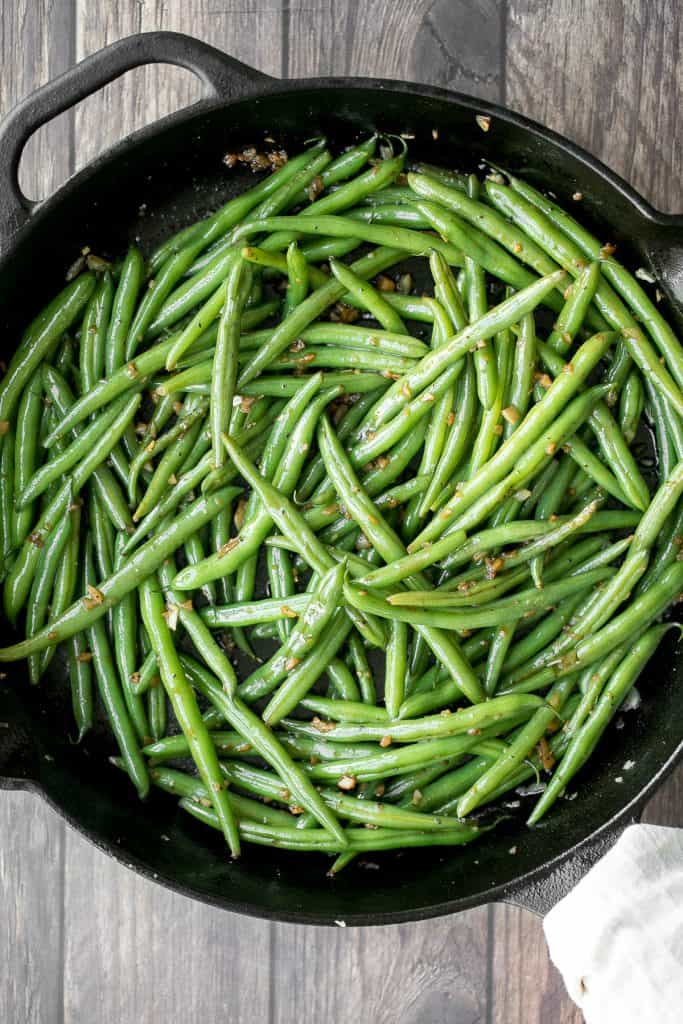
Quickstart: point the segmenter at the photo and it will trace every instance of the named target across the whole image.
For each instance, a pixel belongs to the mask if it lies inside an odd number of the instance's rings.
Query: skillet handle
[[[255,91],[273,79],[201,41],[182,34],[170,32],[151,32],[125,37],[91,55],[49,83],[35,91],[13,108],[0,128],[0,249],[5,247],[9,240],[25,222],[36,204],[25,198],[18,181],[18,167],[23,149],[31,135],[44,124],[131,69],[148,64],[166,63],[182,67],[194,73],[204,85],[204,99],[234,99]]]
[[[553,866],[542,878],[516,884],[505,897],[504,902],[530,911],[542,918],[562,899],[569,893],[588,872],[615,844],[626,827],[638,820],[638,815],[608,824],[598,835],[585,843],[577,850]]]

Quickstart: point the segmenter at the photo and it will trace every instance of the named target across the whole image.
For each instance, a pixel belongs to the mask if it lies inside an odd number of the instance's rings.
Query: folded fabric
[[[683,830],[646,825],[629,826],[610,852],[585,877],[570,894],[558,903],[543,921],[551,959],[562,973],[568,992],[584,1013],[587,1024],[680,1024],[683,1019]]]

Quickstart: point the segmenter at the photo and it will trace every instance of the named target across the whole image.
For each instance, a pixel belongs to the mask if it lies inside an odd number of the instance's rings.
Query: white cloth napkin
[[[584,1013],[586,1024],[681,1024],[683,1020],[683,830],[646,825],[629,826],[610,852],[582,880],[571,893],[555,906],[543,922],[551,959],[562,973],[568,992]]]

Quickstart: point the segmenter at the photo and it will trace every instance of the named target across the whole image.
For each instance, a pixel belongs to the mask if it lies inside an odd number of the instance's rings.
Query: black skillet
[[[617,242],[623,260],[653,270],[666,297],[663,307],[673,323],[683,330],[683,219],[659,214],[617,176],[572,143],[510,111],[444,90],[400,82],[360,79],[276,81],[187,36],[155,32],[121,40],[89,58],[24,101],[6,119],[0,137],[0,303],[4,361],[29,318],[63,284],[65,270],[86,243],[97,253],[118,256],[135,237],[147,248],[248,186],[251,172],[225,169],[223,154],[271,135],[293,153],[315,134],[324,133],[336,148],[375,130],[412,135],[410,154],[425,160],[467,170],[490,158],[567,201],[576,190],[582,192],[581,216],[606,241]],[[82,746],[73,745],[67,681],[59,663],[38,688],[30,688],[23,667],[11,665],[0,687],[0,788],[25,788],[42,796],[73,826],[109,854],[175,890],[234,911],[302,923],[378,924],[425,918],[496,900],[509,900],[543,913],[596,861],[671,771],[683,752],[683,689],[679,688],[681,661],[672,642],[662,648],[640,682],[641,708],[623,715],[622,729],[614,728],[578,780],[579,798],[559,803],[543,825],[529,831],[523,824],[525,808],[508,809],[509,820],[479,844],[450,852],[382,855],[377,869],[353,865],[333,881],[325,876],[326,861],[248,846],[240,861],[231,864],[219,839],[175,809],[173,800],[155,792],[142,806],[107,761],[112,746],[104,729],[96,730]],[[204,98],[197,104],[131,136],[88,166],[40,206],[28,202],[17,185],[17,169],[24,143],[37,128],[134,66],[167,62],[193,71],[204,83]],[[474,118],[478,113],[491,116],[490,131],[484,132]],[[11,627],[0,622],[0,643],[11,642]]]

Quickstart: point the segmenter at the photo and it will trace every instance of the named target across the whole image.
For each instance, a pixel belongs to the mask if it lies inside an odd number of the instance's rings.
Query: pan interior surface
[[[111,853],[165,883],[205,900],[253,914],[302,921],[383,923],[447,912],[505,895],[516,880],[568,852],[637,801],[668,765],[680,745],[683,719],[680,657],[670,634],[637,685],[643,700],[638,710],[622,714],[572,788],[579,791],[576,800],[561,800],[543,824],[530,831],[523,823],[532,802],[515,794],[498,809],[505,819],[476,845],[445,851],[414,851],[365,857],[333,880],[326,877],[327,859],[247,846],[240,861],[230,862],[221,839],[187,817],[167,795],[153,791],[143,808],[117,769],[108,764],[113,742],[102,724],[79,746],[74,745],[68,678],[63,661],[56,658],[39,688],[30,688],[22,664],[10,665],[0,687],[0,740],[0,775],[36,783],[65,817]],[[137,239],[146,251],[179,228],[212,211],[253,182],[252,173],[240,166],[228,170],[222,157],[246,145],[268,146],[267,137],[293,154],[316,134],[325,134],[336,150],[375,130],[407,137],[410,157],[468,171],[487,159],[523,176],[570,206],[575,191],[584,194],[578,215],[602,240],[617,243],[619,256],[631,269],[643,265],[666,229],[633,205],[629,194],[589,160],[582,160],[572,149],[501,114],[485,133],[476,122],[476,104],[427,90],[415,92],[385,83],[378,85],[303,85],[226,106],[204,107],[158,130],[143,132],[85,170],[35,213],[1,267],[0,294],[5,363],[27,322],[61,286],[67,269],[85,244],[103,257],[121,257],[128,243]],[[680,330],[683,326],[681,311],[663,303],[663,311]],[[15,639],[9,624],[0,620],[0,643]]]

